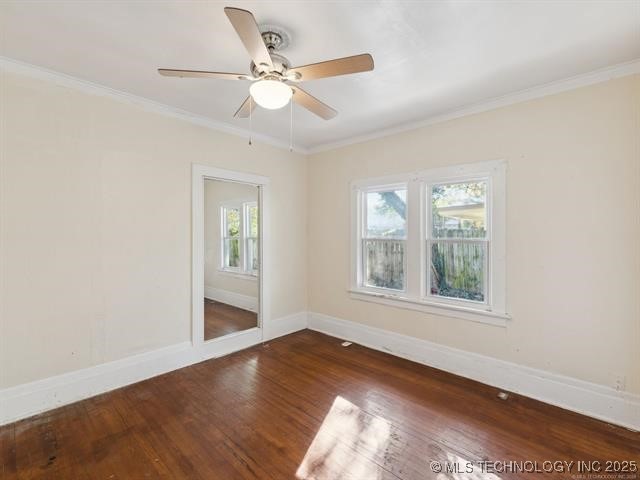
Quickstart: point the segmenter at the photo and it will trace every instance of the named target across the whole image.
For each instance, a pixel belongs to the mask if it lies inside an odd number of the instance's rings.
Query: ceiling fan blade
[[[236,112],[235,111],[234,117],[239,118],[247,118],[252,111],[256,109],[256,104],[254,101],[250,101],[250,96],[245,99],[245,100]]]
[[[328,120],[336,116],[338,112],[311,95],[297,86],[291,86],[293,92],[293,100],[300,105],[317,115],[326,120]]]
[[[373,57],[369,54],[362,54],[353,56],[292,68],[288,70],[288,73],[293,73],[299,81],[304,81],[368,71],[373,70],[374,66]]]
[[[256,21],[252,13],[246,10],[230,7],[225,7],[224,9],[227,16],[244,45],[255,65],[259,67],[262,66],[273,68],[273,64],[268,50],[264,42]]]
[[[158,73],[164,76],[173,77],[203,78],[210,78],[232,80],[245,80],[251,78],[244,74],[220,72],[189,70],[165,69],[158,69]]]

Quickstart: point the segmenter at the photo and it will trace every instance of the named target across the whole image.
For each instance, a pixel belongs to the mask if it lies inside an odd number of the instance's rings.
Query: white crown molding
[[[250,134],[248,130],[239,128],[229,124],[221,122],[146,98],[121,91],[59,72],[42,67],[22,62],[8,57],[0,56],[0,70],[48,81],[66,87],[76,89],[88,94],[109,97],[124,103],[135,105],[147,111],[175,118],[200,126],[224,133],[248,139]],[[253,140],[282,149],[289,150],[288,144],[270,136],[254,132],[251,134]],[[294,145],[293,151],[304,155],[308,153],[306,148]]]
[[[466,106],[421,120],[404,124],[370,133],[349,138],[337,142],[325,143],[306,148],[309,155],[332,150],[413,130],[467,116],[492,110],[518,103],[560,93],[626,76],[640,73],[640,58],[632,61],[612,66],[534,87]]]
[[[308,328],[326,334],[458,375],[489,385],[518,394],[636,431],[640,431],[640,396],[627,392],[620,392],[606,386],[481,355],[358,323],[318,313],[308,312]]]
[[[534,87],[463,107],[418,121],[408,123],[335,142],[322,143],[312,147],[294,146],[293,151],[305,155],[309,155],[332,150],[424,127],[534,99],[634,74],[640,73],[640,59],[600,69],[565,79]],[[146,110],[179,119],[217,131],[245,138],[249,137],[249,131],[174,107],[145,98],[117,90],[42,67],[23,62],[7,57],[0,56],[0,69],[19,74],[50,81],[91,94],[107,96],[123,102],[136,105]],[[289,151],[289,145],[270,136],[254,132],[252,136],[257,141]]]

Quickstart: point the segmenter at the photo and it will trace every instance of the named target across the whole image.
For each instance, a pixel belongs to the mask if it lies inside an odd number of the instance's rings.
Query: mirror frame
[[[200,358],[204,359],[221,356],[260,343],[264,340],[264,328],[269,322],[269,304],[268,283],[263,280],[268,277],[269,267],[269,236],[268,232],[269,220],[269,177],[222,169],[205,165],[193,164],[192,169],[192,283],[191,338],[192,344]],[[258,287],[259,294],[258,323],[256,327],[205,341],[204,335],[204,180],[215,180],[247,184],[258,187],[259,229],[260,236],[259,249],[259,264]]]

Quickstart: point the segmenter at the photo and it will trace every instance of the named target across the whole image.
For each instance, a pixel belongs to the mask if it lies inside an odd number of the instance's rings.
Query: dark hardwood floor
[[[241,309],[237,307],[205,298],[204,303],[205,332],[204,335],[205,340],[208,340],[226,335],[232,333],[249,329],[257,326],[257,313]]]
[[[575,464],[569,473],[522,474],[481,472],[479,464],[472,473],[435,475],[430,462],[460,462],[458,469],[466,469],[466,462],[491,461],[540,462],[549,461],[640,460],[640,433],[636,433],[512,394],[506,401],[497,398],[497,389],[356,345],[341,347],[338,339],[305,330],[219,359],[207,361],[0,428],[0,457],[3,479],[135,479],[158,478],[203,479],[321,479],[380,480],[450,478],[454,479],[555,478],[640,478],[636,472],[621,476],[579,477]]]

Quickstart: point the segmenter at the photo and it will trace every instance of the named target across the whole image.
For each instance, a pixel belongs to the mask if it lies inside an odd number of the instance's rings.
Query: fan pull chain
[[[249,107],[250,113],[249,111],[250,127],[249,141],[248,144],[251,145],[252,145],[252,100],[251,94],[249,97]]]
[[[291,96],[290,103],[290,144],[289,149],[291,153],[293,150],[293,99]]]

